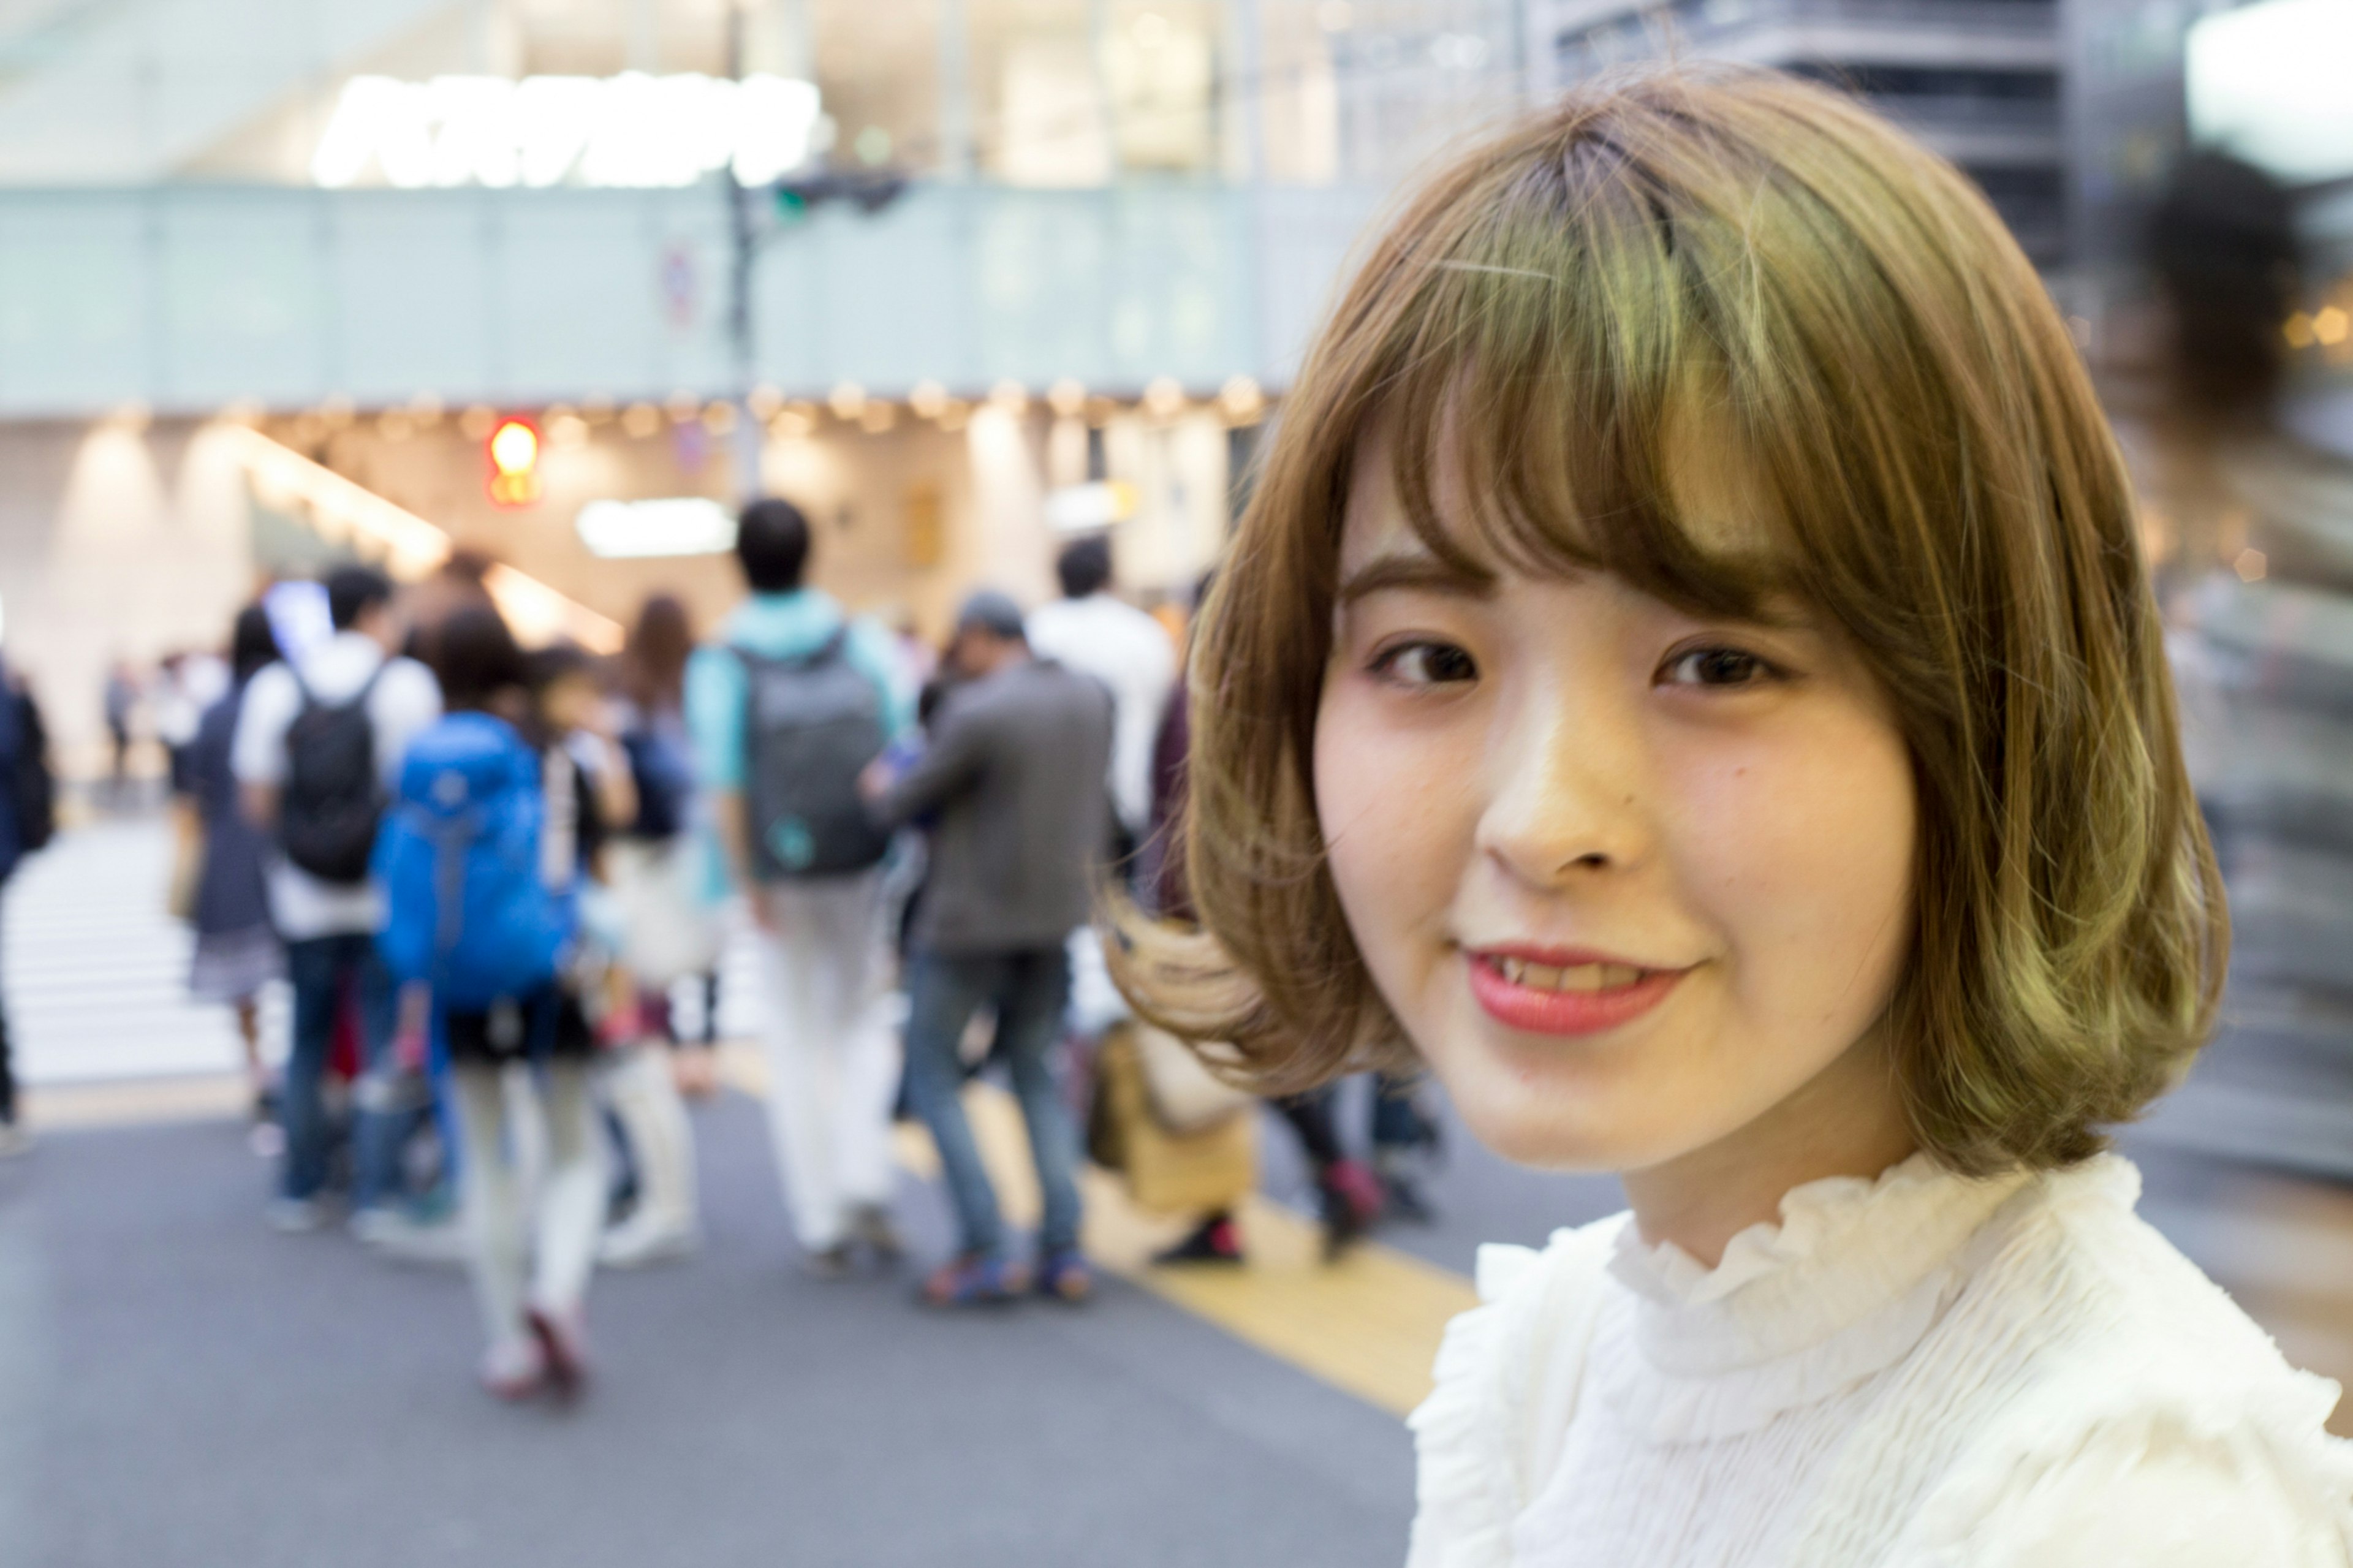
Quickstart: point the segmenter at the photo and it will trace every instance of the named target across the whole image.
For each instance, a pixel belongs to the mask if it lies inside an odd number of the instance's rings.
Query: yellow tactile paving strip
[[[1361,1243],[1335,1264],[1322,1262],[1317,1226],[1262,1197],[1247,1203],[1240,1217],[1250,1261],[1243,1267],[1155,1268],[1149,1257],[1184,1234],[1188,1217],[1155,1215],[1134,1205],[1117,1177],[1089,1165],[1082,1173],[1086,1249],[1097,1264],[1286,1363],[1375,1405],[1402,1416],[1429,1392],[1430,1368],[1446,1321],[1476,1302],[1468,1279],[1375,1242]],[[248,1091],[240,1077],[223,1076],[40,1088],[26,1096],[27,1123],[40,1130],[213,1119],[243,1114]],[[975,1085],[966,1100],[982,1153],[1010,1223],[1034,1226],[1039,1203],[1018,1114],[1009,1096],[987,1085]],[[756,1050],[733,1046],[723,1050],[723,1075],[731,1085],[755,1097],[765,1092],[765,1069]],[[938,1161],[927,1133],[905,1125],[897,1131],[902,1165],[922,1177],[936,1176]]]
[[[1360,1243],[1335,1264],[1323,1262],[1318,1227],[1265,1198],[1251,1199],[1240,1215],[1250,1261],[1243,1267],[1154,1268],[1148,1258],[1186,1232],[1188,1217],[1155,1215],[1134,1205],[1117,1177],[1090,1165],[1083,1170],[1084,1246],[1098,1266],[1134,1282],[1254,1346],[1380,1408],[1403,1415],[1428,1394],[1431,1362],[1447,1320],[1476,1302],[1469,1279],[1377,1243]],[[1034,1225],[1039,1203],[1018,1113],[1009,1096],[986,1084],[966,1091],[976,1137],[1008,1220],[1017,1226]],[[937,1174],[937,1159],[927,1133],[903,1124],[899,1130],[899,1156],[905,1168],[927,1179]],[[755,1052],[736,1049],[724,1058],[728,1081],[755,1096],[765,1089],[765,1074]]]

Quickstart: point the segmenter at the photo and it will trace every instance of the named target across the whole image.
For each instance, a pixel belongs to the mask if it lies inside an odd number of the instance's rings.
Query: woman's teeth
[[[1634,966],[1611,963],[1595,963],[1559,967],[1508,957],[1496,957],[1491,961],[1506,980],[1523,987],[1558,992],[1594,992],[1633,985],[1643,977],[1645,971]]]

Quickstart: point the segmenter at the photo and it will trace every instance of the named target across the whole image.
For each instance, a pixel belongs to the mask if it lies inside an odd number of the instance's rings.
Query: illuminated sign
[[[537,467],[541,446],[539,433],[528,420],[512,417],[501,420],[489,437],[486,449],[491,468],[488,489],[492,502],[504,507],[522,507],[535,502],[541,494]]]
[[[631,72],[615,78],[443,76],[421,83],[365,75],[348,79],[311,160],[311,177],[318,185],[344,188],[375,174],[395,188],[580,185],[642,188],[688,185],[727,166],[746,184],[766,184],[807,162],[821,117],[818,89],[810,82],[759,74],[739,81],[694,75],[655,76]]]
[[[585,505],[575,520],[575,531],[586,547],[599,558],[633,558],[723,553],[733,547],[737,528],[735,517],[718,501],[701,498],[677,498],[630,501],[606,500]]]
[[[1045,499],[1045,514],[1050,528],[1059,533],[1078,533],[1107,529],[1136,515],[1141,497],[1134,485],[1122,480],[1112,480],[1063,487],[1050,491]]]

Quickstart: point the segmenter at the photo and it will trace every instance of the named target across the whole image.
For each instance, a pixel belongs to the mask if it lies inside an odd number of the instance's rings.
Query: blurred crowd
[[[1138,1204],[1184,1221],[1162,1263],[1208,1268],[1244,1261],[1240,1207],[1258,1184],[1256,1103],[1131,1016],[1110,982],[1093,922],[1107,892],[1181,910],[1183,865],[1163,848],[1184,803],[1186,605],[1147,612],[1118,595],[1108,539],[1077,538],[1058,561],[1062,596],[1032,609],[987,588],[964,601],[942,647],[852,615],[811,583],[812,530],[795,505],[769,498],[743,510],[735,548],[746,595],[701,642],[678,598],[648,597],[617,655],[519,646],[469,557],[406,586],[361,563],[274,586],[237,615],[223,648],[178,654],[147,679],[119,668],[106,685],[111,799],[125,801],[140,728],[164,744],[177,835],[171,905],[195,932],[188,986],[235,1013],[251,1087],[255,1149],[276,1163],[268,1221],[289,1234],[333,1226],[391,1256],[463,1259],[483,1314],[482,1384],[505,1399],[575,1388],[589,1364],[585,1302],[594,1270],[683,1259],[702,1245],[691,1100],[721,1083],[720,982],[731,939],[756,952],[755,1040],[728,1062],[761,1081],[785,1211],[802,1266],[826,1278],[888,1272],[902,1258],[893,1121],[928,1130],[954,1214],[955,1247],[919,1273],[918,1296],[940,1309],[1088,1298],[1093,1279],[1081,1243],[1082,1157],[1120,1171]],[[1329,1256],[1383,1216],[1428,1217],[1420,1179],[1438,1133],[1409,1082],[1375,1083],[1364,1158],[1351,1153],[1330,1089],[1278,1103],[1313,1174]],[[1043,1207],[1034,1238],[1009,1237],[966,1105],[970,1081],[1001,1074],[1023,1121]],[[292,996],[284,1051],[264,1051],[261,995],[281,979]]]

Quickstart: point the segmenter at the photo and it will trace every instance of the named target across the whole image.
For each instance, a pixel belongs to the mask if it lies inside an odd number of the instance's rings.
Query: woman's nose
[[[1601,871],[1628,868],[1648,853],[1649,835],[1643,817],[1642,751],[1638,723],[1605,699],[1533,692],[1503,714],[1490,751],[1490,790],[1477,831],[1477,847],[1522,884],[1547,889]]]

